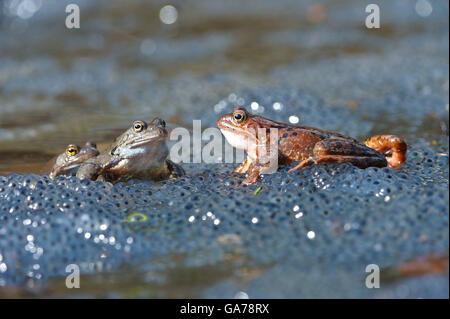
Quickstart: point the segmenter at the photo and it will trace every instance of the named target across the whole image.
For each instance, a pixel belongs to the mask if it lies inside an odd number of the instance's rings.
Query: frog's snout
[[[90,148],[97,148],[97,147],[96,143],[91,141],[87,141],[85,144],[85,147]]]

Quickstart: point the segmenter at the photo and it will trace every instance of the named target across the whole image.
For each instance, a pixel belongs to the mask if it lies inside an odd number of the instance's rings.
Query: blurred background
[[[367,29],[364,25],[367,1],[346,0],[334,1],[290,0],[276,1],[222,1],[200,0],[195,1],[43,0],[2,0],[0,8],[0,174],[34,172],[45,161],[62,150],[69,143],[83,143],[87,138],[99,142],[112,140],[135,119],[151,119],[158,115],[175,126],[191,127],[192,119],[203,119],[204,127],[213,126],[216,118],[236,104],[251,105],[253,95],[262,100],[271,94],[285,96],[290,91],[303,90],[333,110],[329,119],[288,113],[279,119],[287,121],[294,114],[306,125],[321,125],[325,129],[337,129],[360,138],[376,129],[389,129],[394,133],[436,136],[446,132],[448,124],[448,2],[441,0],[370,1],[380,6],[381,29]],[[65,6],[74,2],[80,7],[81,29],[67,29]],[[362,115],[354,119],[359,129],[348,129],[348,114],[359,111]],[[341,119],[338,124],[332,123],[335,117]],[[253,111],[264,111],[252,106]]]

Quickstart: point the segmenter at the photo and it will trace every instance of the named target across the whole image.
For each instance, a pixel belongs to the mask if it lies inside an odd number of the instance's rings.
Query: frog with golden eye
[[[81,164],[85,161],[98,155],[99,153],[96,147],[95,143],[89,141],[81,148],[77,145],[73,144],[69,144],[64,152],[57,156],[54,162],[50,171],[49,176],[53,179],[61,175],[65,175],[69,176],[74,175]]]
[[[79,179],[101,180],[111,182],[123,182],[132,179],[137,179],[162,180],[170,178],[175,178],[184,175],[185,173],[182,167],[167,159],[169,152],[166,143],[166,139],[168,135],[165,122],[159,118],[155,118],[150,123],[140,120],[134,122],[131,127],[116,139],[114,143],[101,154],[82,163],[76,175]]]
[[[258,154],[258,149],[255,145],[267,144],[266,150],[270,148],[269,143],[277,143],[277,153],[269,155],[264,152],[264,156],[273,156],[279,165],[287,165],[293,162],[300,162],[288,171],[291,172],[309,165],[324,162],[349,163],[359,168],[376,167],[384,167],[399,168],[406,158],[407,145],[402,139],[394,135],[376,135],[361,143],[350,137],[338,133],[334,133],[310,127],[287,124],[270,120],[261,116],[252,114],[242,107],[235,107],[232,112],[221,116],[216,123],[222,133],[230,144],[237,148],[244,149],[247,153],[247,158],[233,171],[239,173],[248,173],[242,184],[251,184],[256,182],[260,175],[268,171],[267,160],[260,161],[261,154]],[[275,141],[270,139],[270,129],[276,129]],[[262,136],[256,132],[265,132]]]

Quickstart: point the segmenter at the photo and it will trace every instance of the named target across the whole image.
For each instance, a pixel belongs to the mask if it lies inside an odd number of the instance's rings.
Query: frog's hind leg
[[[377,135],[367,139],[364,143],[365,145],[383,154],[386,158],[389,167],[394,168],[398,168],[406,159],[407,144],[400,138],[394,135]]]
[[[312,164],[317,164],[317,159],[316,159],[313,157],[309,157],[309,158],[302,161],[294,167],[288,170],[288,172],[292,172],[296,170]]]
[[[355,141],[342,139],[326,139],[317,143],[314,148],[312,156],[302,161],[288,172],[291,172],[311,164],[317,164],[324,162],[349,163],[360,168],[366,168],[371,166],[378,167],[386,167],[387,162],[383,155],[379,152]]]

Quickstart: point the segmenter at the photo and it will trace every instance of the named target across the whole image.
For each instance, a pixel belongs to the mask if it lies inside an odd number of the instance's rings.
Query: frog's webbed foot
[[[183,168],[179,165],[175,163],[168,159],[165,160],[167,168],[170,173],[169,178],[177,178],[182,176],[185,175],[185,172]]]
[[[247,156],[244,161],[235,168],[233,172],[242,174],[246,173],[249,169],[252,162],[249,158],[248,156]]]
[[[51,179],[55,179],[58,175],[59,172],[55,171],[57,170],[53,170],[48,174]]]
[[[296,166],[288,171],[291,172],[311,164],[317,164],[324,162],[349,163],[360,168],[366,168],[371,166],[378,167],[384,167],[388,164],[385,158],[381,153],[362,144],[356,143],[352,141],[347,141],[343,139],[325,139],[316,144],[313,150],[313,156],[300,162],[297,166]]]
[[[247,177],[243,180],[242,184],[247,185],[248,185],[252,184],[256,182],[261,178],[259,177],[261,172],[260,168],[254,165],[250,165],[252,166],[249,168]]]

